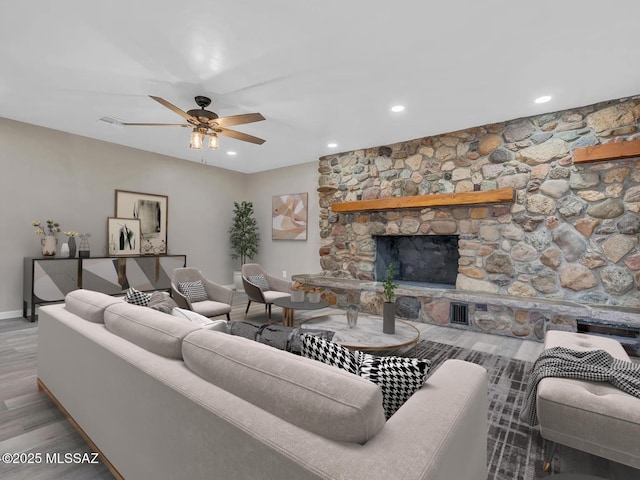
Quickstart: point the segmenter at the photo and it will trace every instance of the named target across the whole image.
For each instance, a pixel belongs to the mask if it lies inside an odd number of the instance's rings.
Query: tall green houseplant
[[[258,252],[259,242],[260,238],[257,223],[254,217],[253,203],[244,201],[240,203],[234,201],[234,216],[232,225],[228,231],[230,238],[232,251],[231,255],[232,259],[240,259],[241,265],[244,265],[248,259],[252,259]]]

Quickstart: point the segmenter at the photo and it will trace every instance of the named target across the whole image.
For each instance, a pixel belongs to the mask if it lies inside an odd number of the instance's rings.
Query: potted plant
[[[383,305],[383,333],[390,334],[395,334],[395,301],[394,303],[395,290],[399,285],[393,281],[395,274],[395,262],[391,262],[387,268],[385,280],[382,283],[385,297],[385,301]]]
[[[257,223],[254,217],[253,203],[244,201],[240,203],[234,201],[234,214],[232,226],[228,230],[230,237],[232,251],[231,256],[233,260],[240,259],[241,265],[244,265],[248,259],[252,259],[258,253],[259,239],[259,235]],[[234,271],[234,283],[237,291],[243,291],[242,277],[240,271]]]

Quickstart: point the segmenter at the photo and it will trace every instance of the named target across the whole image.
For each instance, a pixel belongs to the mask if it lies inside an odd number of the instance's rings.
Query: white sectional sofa
[[[379,387],[359,377],[330,366],[239,337],[204,329],[169,315],[91,291],[78,290],[68,295],[65,304],[43,306],[39,316],[38,377],[39,386],[53,397],[100,452],[115,476],[129,480],[146,479],[378,479],[481,480],[487,476],[487,371],[474,364],[450,359],[438,368],[427,381],[389,420],[385,421]]]

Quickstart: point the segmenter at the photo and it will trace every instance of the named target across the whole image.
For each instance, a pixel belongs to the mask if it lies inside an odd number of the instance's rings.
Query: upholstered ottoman
[[[545,454],[545,469],[548,469],[555,447],[555,442],[640,469],[640,399],[624,392],[606,382],[596,382],[565,378],[545,378],[540,381],[537,391],[537,413],[542,437],[554,443],[548,445]],[[545,349],[559,346],[579,351],[599,349],[605,350],[617,359],[629,361],[629,357],[619,342],[612,339],[591,335],[552,330],[545,333]]]

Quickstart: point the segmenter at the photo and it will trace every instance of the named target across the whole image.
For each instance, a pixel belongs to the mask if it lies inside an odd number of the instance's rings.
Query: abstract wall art
[[[307,240],[308,202],[308,193],[299,193],[295,194],[277,195],[272,197],[272,240]]]

